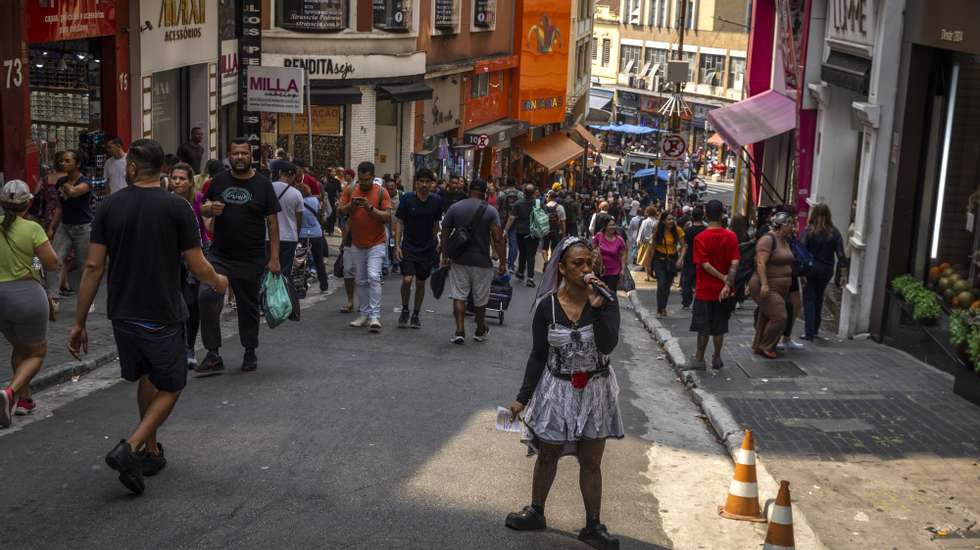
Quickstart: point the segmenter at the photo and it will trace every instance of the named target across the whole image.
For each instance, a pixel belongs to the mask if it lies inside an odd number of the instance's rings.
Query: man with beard
[[[77,360],[88,350],[86,320],[108,263],[108,316],[111,320],[123,379],[138,383],[137,396],[140,420],[134,432],[126,439],[121,440],[105,457],[106,463],[119,474],[118,479],[134,494],[143,494],[143,477],[158,474],[166,464],[162,446],[157,440],[157,431],[169,415],[186,383],[187,363],[184,334],[188,310],[181,294],[181,258],[210,294],[221,296],[227,287],[227,277],[216,273],[202,253],[199,226],[188,201],[160,189],[159,175],[164,156],[163,149],[155,140],[141,139],[133,142],[126,159],[126,178],[128,186],[106,198],[99,207],[92,225],[91,242],[76,304],[75,321],[69,336],[68,349]]]
[[[467,197],[464,187],[464,182],[462,177],[452,177],[446,187],[441,194],[443,209],[444,214],[455,203],[467,198]]]
[[[251,149],[247,138],[236,138],[229,145],[229,159],[231,170],[220,173],[214,177],[201,209],[202,216],[214,219],[214,237],[210,251],[210,259],[218,272],[227,275],[238,305],[238,322],[240,342],[245,351],[241,368],[246,373],[258,368],[255,350],[258,346],[259,318],[259,291],[264,269],[276,274],[281,273],[280,256],[280,234],[277,215],[281,208],[272,182],[252,169]],[[224,300],[222,295],[202,286],[199,297],[202,339],[208,351],[207,356],[196,369],[199,376],[222,373],[225,367],[219,352],[221,341],[220,317]],[[266,230],[269,237],[268,263],[266,264]]]

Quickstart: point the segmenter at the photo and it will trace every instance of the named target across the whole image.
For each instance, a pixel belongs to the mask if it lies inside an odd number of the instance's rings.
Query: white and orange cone
[[[788,481],[781,481],[776,500],[771,513],[763,550],[794,550],[795,546],[794,537],[791,501]]]
[[[719,509],[720,515],[725,518],[745,521],[766,522],[759,503],[756,470],[755,449],[751,429],[746,429],[742,444],[737,454],[735,470],[725,505]]]

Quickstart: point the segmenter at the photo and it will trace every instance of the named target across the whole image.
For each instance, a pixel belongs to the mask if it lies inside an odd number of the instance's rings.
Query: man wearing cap
[[[489,206],[486,200],[487,185],[484,180],[478,179],[471,182],[469,198],[460,201],[449,208],[444,218],[441,239],[442,266],[449,266],[449,296],[453,301],[456,330],[450,342],[459,345],[465,344],[465,311],[467,298],[472,296],[477,327],[474,337],[475,342],[487,341],[490,331],[485,321],[486,307],[494,274],[490,254],[491,241],[495,253],[500,260],[497,271],[500,276],[506,274],[503,233],[497,210]],[[450,259],[449,252],[451,239],[455,240],[460,235],[454,233],[464,230],[468,238],[455,256]]]

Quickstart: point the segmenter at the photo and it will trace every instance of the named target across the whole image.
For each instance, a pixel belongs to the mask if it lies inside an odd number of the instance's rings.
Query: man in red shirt
[[[705,205],[705,213],[709,223],[708,228],[699,233],[694,240],[693,261],[696,267],[695,298],[690,331],[698,333],[698,342],[694,368],[705,369],[705,355],[709,337],[714,341],[714,354],[712,358],[712,368],[717,369],[724,366],[721,357],[724,336],[728,330],[728,322],[732,311],[731,296],[740,256],[738,241],[734,233],[723,227],[721,222],[724,212],[724,205],[719,200],[712,200]]]

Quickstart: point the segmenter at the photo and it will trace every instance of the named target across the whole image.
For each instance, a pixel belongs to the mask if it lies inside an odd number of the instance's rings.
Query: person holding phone
[[[593,251],[588,241],[570,236],[560,243],[546,269],[538,294],[532,322],[533,345],[527,364],[523,383],[515,401],[509,407],[513,421],[523,412],[522,440],[537,456],[533,474],[531,503],[519,512],[508,514],[505,525],[511,529],[526,531],[546,529],[545,503],[555,476],[559,458],[566,454],[576,454],[580,465],[580,486],[586,510],[586,526],[579,533],[578,539],[596,548],[619,548],[618,540],[610,535],[600,520],[602,484],[601,463],[606,439],[625,437],[618,402],[619,386],[609,358],[618,343],[620,320],[618,304],[605,300],[595,287],[611,291],[593,272]]]

